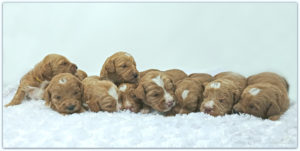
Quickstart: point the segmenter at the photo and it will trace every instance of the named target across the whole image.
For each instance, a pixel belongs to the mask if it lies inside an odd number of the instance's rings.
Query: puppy
[[[101,80],[109,80],[116,84],[117,86],[121,84],[122,83],[137,83],[139,78],[139,73],[136,68],[136,63],[134,59],[129,53],[123,52],[118,52],[107,58],[101,70],[100,77]]]
[[[94,112],[103,111],[111,112],[118,111],[121,109],[121,105],[122,105],[119,101],[119,97],[120,93],[116,85],[110,81],[106,80],[100,80],[95,76],[91,76],[93,77],[89,77],[85,78],[82,82],[83,84],[84,93],[83,97],[84,103],[86,103],[87,104],[89,109]]]
[[[137,86],[136,84],[124,83],[119,86],[120,94],[120,100],[122,103],[122,110],[129,110],[136,113],[140,111],[143,105],[142,100],[138,99],[135,94],[134,91],[135,90]]]
[[[8,106],[17,105],[21,103],[24,98],[31,99],[37,99],[35,100],[44,99],[42,98],[44,91],[44,90],[47,85],[52,78],[56,75],[60,73],[70,73],[75,74],[76,70],[77,70],[77,66],[69,61],[66,57],[56,54],[49,54],[31,70],[26,74],[24,75],[20,81],[20,83],[16,93],[14,97],[11,101],[10,103],[5,105],[6,107]]]
[[[246,86],[247,81],[245,77],[239,74],[231,72],[223,72],[214,76],[215,80],[206,84],[205,89],[203,95],[204,95],[204,99],[200,107],[200,111],[215,116],[223,115],[231,113],[233,105],[237,103],[243,90]]]
[[[81,82],[78,78],[73,75],[69,73],[62,73],[53,77],[45,91],[44,96],[45,102],[46,100],[46,105],[50,106],[52,109],[62,114],[66,114],[79,113],[85,111],[83,107],[82,108],[82,103],[83,87]]]
[[[151,71],[147,73],[140,79],[138,86],[135,91],[136,96],[137,98],[142,100],[144,104],[160,112],[166,112],[170,110],[175,104],[176,103],[174,94],[175,86],[174,88],[173,78],[169,76],[171,75],[161,71]]]
[[[176,82],[183,79],[187,77],[187,74],[181,70],[177,69],[169,69],[171,70],[167,70],[163,72],[170,77],[175,84]]]
[[[208,83],[209,82],[213,81],[214,80],[214,76],[213,78],[210,74],[204,73],[193,73],[191,74],[187,77],[195,78],[204,85]]]
[[[278,74],[269,72],[264,72],[248,77],[248,85],[243,92],[240,101],[234,106],[233,111],[238,112],[250,114],[265,119],[278,120],[283,113],[288,109],[289,105],[288,90],[289,86],[286,80]]]
[[[88,76],[87,73],[82,70],[78,69],[75,74],[75,76],[81,80],[81,81]]]
[[[147,73],[151,71],[161,71],[157,69],[149,69],[141,72],[139,72],[139,77],[141,78]]]
[[[187,114],[192,112],[196,112],[200,107],[201,104],[203,100],[204,83],[209,82],[213,80],[213,78],[211,75],[203,73],[196,73],[198,74],[193,74],[186,78],[177,82],[176,81],[175,88],[176,86],[175,94],[177,102],[176,104],[168,114],[168,115],[183,114]]]

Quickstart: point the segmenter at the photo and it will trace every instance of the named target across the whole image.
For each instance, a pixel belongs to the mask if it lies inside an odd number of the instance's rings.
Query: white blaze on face
[[[116,101],[116,105],[117,111],[119,111],[121,107],[121,105],[118,100],[118,96],[117,89],[115,86],[113,86],[109,89],[108,94],[113,97]]]
[[[128,85],[124,84],[119,88],[120,91],[125,92],[127,88],[127,86]]]
[[[215,102],[211,100],[207,102],[204,104],[204,107],[209,108],[213,108],[214,103]]]
[[[248,91],[251,95],[256,96],[260,91],[260,89],[256,88],[252,88]]]
[[[189,93],[189,90],[185,90],[181,93],[183,94],[181,95],[183,100],[186,99]]]
[[[60,84],[64,84],[68,81],[64,78],[63,78],[59,80],[59,81]]]
[[[159,74],[158,76],[152,79],[152,81],[158,85],[158,86],[162,87],[162,88],[164,92],[164,96],[166,103],[172,101],[173,101],[173,97],[166,91],[164,87],[164,83]]]
[[[213,88],[217,89],[220,88],[221,84],[220,82],[214,82],[210,84],[210,87]]]

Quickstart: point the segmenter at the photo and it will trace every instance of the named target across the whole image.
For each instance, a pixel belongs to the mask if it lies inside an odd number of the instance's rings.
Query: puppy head
[[[117,52],[106,60],[102,68],[101,74],[101,78],[103,76],[107,76],[109,80],[110,79],[112,79],[108,76],[110,76],[119,80],[118,81],[122,82],[135,83],[137,82],[139,77],[139,73],[136,68],[136,63],[134,59],[129,53],[123,52]]]
[[[163,72],[157,71],[151,71],[144,75],[140,81],[136,90],[135,91],[136,96],[140,99],[147,105],[160,112],[166,112],[170,110],[176,103],[174,93],[175,87],[170,77],[169,77],[165,74]]]
[[[75,76],[81,80],[81,81],[85,78],[87,77],[87,73],[82,70],[78,69],[75,74]]]
[[[128,83],[124,83],[120,85],[119,88],[121,95],[120,99],[122,103],[122,109],[127,110],[129,110],[136,113],[139,112],[142,106],[142,101],[136,97],[134,91],[137,85]]]
[[[267,83],[257,83],[259,84],[254,84],[247,87],[243,92],[241,96],[241,100],[233,107],[233,112],[236,112],[250,114],[264,119],[274,115],[278,115],[280,112],[280,108],[277,102],[280,100],[285,100],[284,96],[285,97],[282,91],[275,86],[271,84]]]
[[[197,110],[198,104],[202,102],[202,97],[203,89],[200,82],[197,81],[192,78],[186,78],[186,79],[179,81],[176,83],[176,87],[175,94],[177,101],[177,102],[173,109],[172,107],[172,112],[175,114],[187,114],[191,112],[195,112]]]
[[[42,76],[49,80],[51,80],[53,76],[54,76],[60,73],[68,73],[75,74],[77,69],[77,66],[69,61],[67,58],[61,55],[55,54],[48,54],[38,66],[39,68],[40,73],[41,71]]]
[[[102,111],[112,112],[117,111],[121,108],[121,103],[119,103],[119,98],[120,94],[118,89],[115,84],[110,81],[106,80],[99,80],[96,76],[92,76],[84,79],[82,83],[83,83],[84,87],[84,95],[83,99],[86,104],[87,104],[91,111],[95,112]]]
[[[78,78],[73,75],[69,73],[61,73],[54,77],[53,77],[45,91],[44,96],[45,101],[46,99],[46,104],[50,106],[53,109],[59,112],[59,113],[68,114],[74,113],[76,112],[80,112],[82,103],[82,96],[83,88],[81,82]]]
[[[209,114],[213,116],[224,115],[228,113],[231,113],[232,109],[233,106],[238,99],[239,93],[239,91],[232,81],[225,79],[219,79],[211,82],[206,85],[205,88],[203,95],[204,95],[204,99],[200,107],[200,111]]]

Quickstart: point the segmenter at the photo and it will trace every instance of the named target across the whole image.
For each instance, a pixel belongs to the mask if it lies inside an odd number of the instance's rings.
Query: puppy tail
[[[11,101],[11,102],[5,105],[5,107],[16,105],[21,104],[22,101],[25,97],[25,92],[20,88],[22,87],[19,87],[14,97]]]

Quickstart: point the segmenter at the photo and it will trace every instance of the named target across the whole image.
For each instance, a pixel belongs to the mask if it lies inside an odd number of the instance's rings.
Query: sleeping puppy
[[[91,76],[93,77],[88,77],[83,80],[82,82],[84,91],[83,92],[83,99],[84,103],[86,103],[89,109],[94,112],[103,111],[111,112],[118,111],[121,109],[121,103],[119,103],[119,91],[116,85],[110,81],[106,80],[99,80],[97,76]]]
[[[245,77],[239,74],[231,72],[223,72],[214,76],[215,80],[206,84],[205,89],[203,94],[204,98],[204,99],[200,107],[200,111],[209,114],[213,116],[217,116],[222,115],[229,114],[233,111],[232,110],[233,105],[237,103],[243,90],[246,86],[246,82],[247,82]]]
[[[174,83],[171,76],[161,71],[151,71],[147,73],[140,79],[138,86],[135,91],[136,96],[139,100],[140,98],[146,106],[149,106],[155,110],[156,110],[160,112],[166,112],[170,110],[176,103],[174,94],[175,86],[174,88]]]
[[[212,76],[208,74],[196,73],[198,74],[193,74],[186,78],[177,82],[176,81],[175,88],[176,86],[175,94],[177,101],[176,105],[172,109],[168,114],[169,115],[182,114],[187,114],[192,112],[196,112],[200,107],[201,104],[203,100],[203,95],[204,87],[203,83],[209,82],[213,80]]]
[[[138,99],[135,94],[134,91],[136,89],[137,85],[135,84],[126,83],[122,83],[119,87],[120,93],[120,102],[122,102],[122,110],[129,110],[136,113],[140,111],[143,105],[142,100]]]
[[[149,69],[141,72],[139,72],[140,79],[141,78],[147,73],[151,71],[161,71],[157,69]]]
[[[187,77],[187,74],[181,70],[177,69],[169,69],[171,70],[167,70],[163,72],[170,77],[175,84],[176,82],[183,79]]]
[[[248,84],[247,88],[243,91],[240,102],[234,106],[233,111],[238,112],[250,114],[265,119],[278,120],[283,113],[287,110],[289,106],[288,89],[289,86],[286,80],[278,74],[269,72],[264,72],[248,77]]]
[[[193,73],[191,74],[187,77],[195,78],[204,85],[208,83],[209,82],[213,81],[214,80],[214,76],[213,78],[210,74],[204,73]]]
[[[66,114],[79,113],[85,111],[82,105],[84,105],[82,103],[83,87],[81,82],[78,78],[73,75],[69,73],[62,73],[57,75],[56,75],[50,82],[44,93],[44,98],[46,102],[46,105],[50,106],[52,109],[62,114]]]
[[[77,69],[76,74],[75,72],[75,76],[81,80],[81,81],[88,76],[86,72],[82,71],[84,70]]]
[[[139,78],[139,73],[136,68],[136,63],[134,59],[129,53],[123,52],[118,52],[106,59],[106,60],[102,67],[100,75],[100,79],[103,80],[109,80],[116,84],[118,86],[122,83],[137,83]]]
[[[48,84],[51,79],[56,75],[60,73],[70,73],[75,74],[76,70],[77,70],[77,66],[69,61],[66,57],[56,54],[49,54],[31,70],[26,74],[24,75],[20,81],[20,83],[16,93],[14,97],[11,101],[10,103],[5,105],[6,107],[8,106],[17,105],[21,103],[24,98],[29,99],[37,99],[35,100],[43,99],[42,95],[43,97],[44,90]]]

